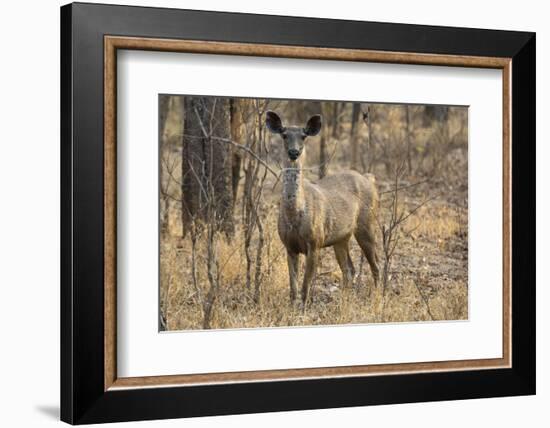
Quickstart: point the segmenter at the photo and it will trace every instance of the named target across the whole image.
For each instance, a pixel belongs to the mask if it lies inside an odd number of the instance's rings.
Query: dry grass
[[[235,238],[230,242],[223,236],[217,241],[221,271],[221,288],[211,323],[213,329],[347,324],[467,319],[467,276],[464,261],[457,266],[450,263],[445,251],[459,240],[460,223],[443,207],[423,207],[406,228],[414,232],[405,232],[392,277],[392,291],[383,292],[381,287],[374,288],[368,264],[364,263],[363,272],[356,280],[353,288],[341,289],[341,274],[331,249],[323,249],[321,266],[312,294],[312,301],[305,312],[289,303],[288,273],[285,250],[278,238],[276,230],[276,211],[272,210],[266,222],[268,248],[262,269],[262,292],[258,305],[253,300],[253,290],[245,290],[245,260],[242,233],[238,230]],[[199,240],[197,251],[199,255],[197,273],[199,293],[195,288],[191,279],[191,242],[173,233],[163,239],[161,252],[161,304],[168,330],[201,329],[203,318],[201,296],[206,294],[208,285],[206,267],[204,241]],[[357,269],[361,261],[358,245],[353,241],[352,256]],[[175,217],[170,224],[178,225]]]

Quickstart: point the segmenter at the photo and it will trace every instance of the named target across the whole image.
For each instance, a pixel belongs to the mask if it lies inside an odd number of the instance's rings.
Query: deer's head
[[[305,144],[304,144],[307,137],[316,135],[320,132],[322,124],[321,115],[313,115],[307,122],[305,127],[289,126],[287,127],[283,126],[281,119],[277,114],[269,110],[266,114],[266,126],[272,133],[279,134],[283,140],[286,154],[289,160],[293,163],[297,161],[304,151]]]

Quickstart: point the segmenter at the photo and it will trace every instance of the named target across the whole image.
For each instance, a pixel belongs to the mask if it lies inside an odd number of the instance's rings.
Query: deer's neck
[[[296,165],[287,166],[284,172],[283,179],[283,190],[281,206],[287,219],[292,221],[302,212],[305,206],[303,175],[303,171],[301,170],[301,166],[298,162]]]

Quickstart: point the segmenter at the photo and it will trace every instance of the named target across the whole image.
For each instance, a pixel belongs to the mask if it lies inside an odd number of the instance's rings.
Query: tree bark
[[[372,126],[372,120],[373,110],[371,106],[367,105],[366,109],[362,113],[362,121],[367,125],[367,130],[366,149],[364,155],[361,156],[361,159],[363,171],[370,173],[372,168],[374,158],[373,154],[374,146],[372,143],[372,137],[373,133]]]
[[[233,210],[232,169],[232,154],[231,145],[219,139],[231,139],[230,108],[229,99],[210,97],[184,97],[184,128],[182,146],[182,221],[185,231],[191,221],[214,221],[216,230],[221,230],[230,235],[234,233]],[[207,213],[214,209],[216,215],[207,217]]]
[[[338,104],[337,102],[332,102],[330,103],[321,103],[321,109],[324,122],[320,138],[319,163],[319,178],[321,179],[326,176],[328,169],[327,142],[330,137],[334,139],[337,134],[337,126]]]
[[[170,96],[164,95],[159,96],[159,128],[160,138],[163,139],[164,137],[164,133],[166,125],[166,121],[168,116],[170,101]]]
[[[161,233],[163,236],[168,232],[169,226],[169,209],[170,205],[168,196],[169,182],[169,178],[164,170],[165,166],[161,170],[161,174],[160,178],[161,216],[160,223]],[[167,141],[165,133],[166,123],[169,111],[170,101],[170,97],[166,95],[161,95],[159,98],[159,122],[158,126],[160,147],[160,152],[162,157],[164,150],[168,151],[167,145]]]
[[[360,103],[353,103],[352,109],[351,122],[350,140],[351,150],[351,169],[358,170],[359,158],[359,142],[357,137],[359,113],[360,111]]]
[[[235,99],[231,98],[230,103],[231,138],[234,142],[242,145],[246,145],[246,141],[243,141],[244,135],[243,129],[245,116],[247,108],[246,104],[247,100],[243,99]],[[236,147],[232,147],[232,182],[233,202],[233,206],[237,199],[238,189],[241,178],[242,160],[243,160],[242,151]]]
[[[325,137],[326,132],[322,131],[321,132],[320,142],[319,159],[319,170],[318,174],[320,179],[322,179],[326,174],[326,163],[327,159],[326,154],[326,135]]]

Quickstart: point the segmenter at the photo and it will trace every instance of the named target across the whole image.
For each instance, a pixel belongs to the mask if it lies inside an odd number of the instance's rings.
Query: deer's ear
[[[271,111],[267,111],[266,114],[266,125],[269,130],[274,133],[281,134],[284,130],[280,117],[275,113]]]
[[[320,115],[313,115],[308,121],[305,128],[304,129],[304,133],[308,136],[314,136],[318,134],[320,132],[322,124],[322,120]]]

